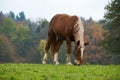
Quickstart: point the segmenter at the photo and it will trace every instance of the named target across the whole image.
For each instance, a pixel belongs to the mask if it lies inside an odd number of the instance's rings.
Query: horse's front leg
[[[66,40],[67,46],[67,64],[69,65],[73,64],[71,62],[70,51],[71,53],[71,40],[69,39]]]
[[[58,54],[60,47],[63,42],[63,40],[62,39],[58,39],[57,43],[56,41],[54,48],[55,46],[54,53],[54,61],[56,65],[59,64],[58,58]]]
[[[54,55],[54,61],[56,65],[60,64],[58,60],[58,53],[57,51]]]
[[[47,43],[45,47],[45,53],[43,59],[42,64],[46,64],[48,55],[48,52],[50,48],[51,42],[52,41],[50,37],[49,36]]]

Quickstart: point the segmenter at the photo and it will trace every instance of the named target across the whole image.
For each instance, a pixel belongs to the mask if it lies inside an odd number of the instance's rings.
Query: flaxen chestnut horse
[[[80,63],[81,65],[81,60],[82,60],[85,47],[88,43],[89,42],[85,43],[84,40],[84,27],[79,17],[74,15],[75,16],[71,16],[66,14],[58,14],[54,16],[50,22],[49,26],[48,35],[48,40],[45,48],[45,52],[42,63],[45,64],[46,64],[48,53],[49,49],[51,49],[51,53],[53,54],[54,58],[54,60],[55,64],[59,64],[58,59],[58,52],[60,47],[64,40],[66,41],[67,47],[67,64],[71,64],[70,51],[71,53],[71,42],[74,41],[75,47],[74,53],[75,59],[75,64],[79,65]]]

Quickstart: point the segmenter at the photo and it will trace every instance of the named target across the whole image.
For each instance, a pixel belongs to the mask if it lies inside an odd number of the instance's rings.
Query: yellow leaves
[[[40,41],[41,46],[45,46],[46,44],[46,40],[42,39]]]
[[[38,49],[40,52],[40,54],[44,54],[45,52],[45,50],[44,49],[47,42],[46,40],[42,39],[41,39],[39,43],[39,45]]]
[[[19,22],[19,23],[16,24],[16,29],[17,31],[24,30],[28,32],[29,31],[29,27],[25,25],[24,24]]]

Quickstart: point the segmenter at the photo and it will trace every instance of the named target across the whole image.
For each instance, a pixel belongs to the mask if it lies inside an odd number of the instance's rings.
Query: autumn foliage
[[[0,63],[10,62],[14,62],[19,63],[17,62],[30,63],[42,63],[39,61],[41,61],[45,52],[44,49],[47,40],[48,28],[49,22],[45,19],[39,19],[38,22],[33,22],[30,20],[25,19],[25,14],[24,17],[20,16],[18,17],[20,18],[15,18],[15,16],[13,12],[11,12],[7,15],[0,12]],[[119,64],[119,55],[109,54],[110,52],[107,51],[105,47],[106,45],[107,49],[112,47],[110,46],[107,46],[108,45],[110,44],[106,42],[108,39],[112,40],[109,38],[108,38],[111,33],[107,28],[106,30],[106,24],[107,22],[103,20],[99,21],[95,21],[91,18],[87,20],[83,18],[81,18],[83,22],[85,30],[85,41],[88,41],[89,43],[89,44],[86,48],[86,50],[84,56],[84,62],[82,63],[97,64]],[[66,44],[64,41],[64,43],[61,47],[59,53],[59,57],[60,63],[66,63]],[[72,45],[72,49],[71,54],[72,59],[72,63],[74,59],[73,52],[74,54],[74,45]],[[52,62],[50,57],[49,62]],[[22,15],[25,13],[21,12],[23,13],[18,15]]]

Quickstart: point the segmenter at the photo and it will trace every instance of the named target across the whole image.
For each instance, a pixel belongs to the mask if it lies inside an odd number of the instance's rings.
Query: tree
[[[4,16],[2,10],[0,13],[0,27],[1,27],[3,22]]]
[[[20,12],[19,15],[16,16],[16,21],[22,21],[26,20],[24,12]]]
[[[16,19],[16,21],[19,21],[19,16],[17,14]]]
[[[87,38],[90,44],[87,46],[87,50],[84,52],[88,52],[83,56],[86,58],[84,58],[88,63],[92,63],[93,64],[98,63],[103,64],[104,63],[102,58],[104,54],[104,51],[100,44],[102,44],[100,42],[104,40],[104,35],[103,37],[104,30],[103,30],[101,25],[93,21],[88,21],[87,19],[88,23],[86,27],[85,32],[87,35],[86,34],[85,38],[86,36],[85,41]]]
[[[37,30],[36,30],[38,34],[39,36],[40,34],[40,38],[44,39],[47,38],[48,32],[48,26],[49,22],[45,19],[41,19],[37,22],[39,23],[38,26]]]
[[[20,18],[20,21],[24,21],[26,19],[25,16],[24,12],[20,12],[19,14]]]
[[[39,45],[38,49],[41,55],[44,55],[45,51],[45,46],[47,42],[45,41],[47,40],[41,39]]]
[[[8,15],[8,17],[9,17],[14,20],[15,20],[15,16],[14,12],[10,11]]]
[[[16,23],[16,25],[14,26],[16,26],[15,30],[15,34],[16,34],[14,37],[13,41],[15,45],[17,48],[18,54],[21,56],[25,56],[25,52],[26,44],[30,39],[29,31],[29,27],[24,25],[21,23]]]
[[[4,35],[0,35],[0,63],[3,62],[14,62],[17,57],[17,55],[13,44],[10,39],[6,36]],[[16,57],[16,58],[15,59],[15,57]]]
[[[107,4],[105,8],[106,12],[104,16],[108,23],[107,23],[106,27],[110,34],[107,36],[106,37],[105,42],[105,46],[104,44],[105,49],[111,53],[118,53],[119,55],[120,51],[120,0],[111,0],[111,2],[109,2],[108,6]]]
[[[0,30],[0,34],[4,34],[6,36],[11,39],[14,37],[14,30],[15,32],[14,21],[12,19],[8,18],[4,18],[4,19],[1,25]]]
[[[107,4],[105,8],[106,12],[105,16],[104,16],[109,22],[116,23],[120,22],[120,7],[119,3],[120,5],[120,0],[111,0],[111,1],[108,5]]]

